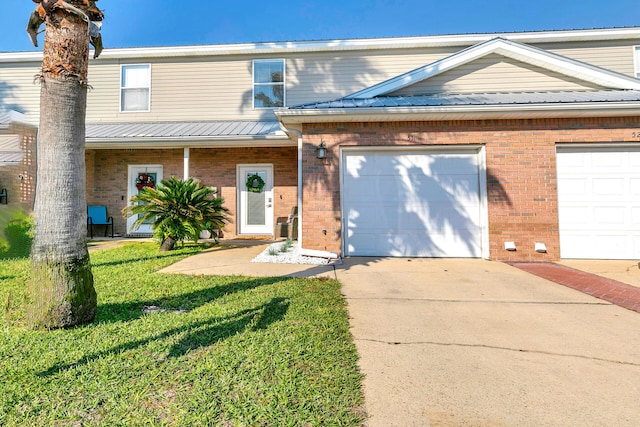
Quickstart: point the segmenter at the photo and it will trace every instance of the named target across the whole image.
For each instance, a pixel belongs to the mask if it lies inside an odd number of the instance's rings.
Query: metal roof
[[[227,137],[231,139],[235,137],[249,137],[284,136],[277,121],[213,121],[209,122],[166,122],[144,123],[94,123],[86,125],[86,139],[135,139],[142,140],[176,138],[214,138]]]
[[[535,92],[483,93],[422,95],[412,96],[383,96],[371,98],[343,98],[331,101],[312,103],[290,107],[290,110],[339,109],[410,107],[468,106],[548,104],[599,103],[640,101],[640,90],[595,90],[591,91],[569,91]]]
[[[8,126],[14,123],[28,124],[25,120],[24,114],[11,110],[6,110],[4,111],[0,111],[0,126]]]

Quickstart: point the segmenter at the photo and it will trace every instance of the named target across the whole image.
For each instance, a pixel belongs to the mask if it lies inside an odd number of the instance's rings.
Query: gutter
[[[286,126],[304,123],[351,122],[370,121],[374,122],[405,121],[479,120],[494,119],[568,118],[585,117],[609,117],[640,116],[640,102],[609,102],[605,105],[594,103],[548,104],[543,103],[529,104],[479,105],[412,107],[370,107],[301,109],[275,110],[277,119]]]
[[[285,147],[294,145],[290,139],[282,136],[212,136],[190,137],[161,137],[132,136],[128,137],[104,138],[106,137],[85,137],[85,144],[86,148],[97,149],[103,149],[140,148],[144,149],[165,148],[223,148],[246,147]]]

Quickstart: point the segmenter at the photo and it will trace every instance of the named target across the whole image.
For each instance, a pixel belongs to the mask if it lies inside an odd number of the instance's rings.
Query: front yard
[[[198,251],[199,247],[189,247],[168,253],[159,253],[155,244],[141,243],[95,253],[91,255],[98,299],[98,317],[92,325],[66,330],[33,332],[23,328],[25,290],[30,264],[26,259],[0,260],[0,301],[3,307],[3,328],[0,338],[0,426],[129,426],[133,425],[236,426],[290,426],[359,425],[363,420],[361,382],[356,363],[357,355],[349,331],[345,304],[336,281],[314,279],[221,277],[215,276],[200,277],[157,274],[157,270]]]

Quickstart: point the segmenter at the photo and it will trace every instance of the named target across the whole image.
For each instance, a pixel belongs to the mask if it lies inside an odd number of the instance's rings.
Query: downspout
[[[303,143],[302,132],[297,130],[291,130],[289,131],[297,135],[297,169],[298,191],[297,197],[298,215],[297,233],[298,239],[298,244],[302,250],[303,244],[303,236],[302,232],[303,216],[303,211],[302,207],[303,199],[303,174],[302,165]]]
[[[294,133],[297,137],[297,149],[298,151],[297,156],[298,178],[298,195],[297,199],[298,207],[298,242],[301,254],[308,256],[332,259],[337,259],[338,255],[334,252],[313,250],[309,249],[304,249],[303,242],[302,223],[303,225],[303,167],[302,157],[303,153],[303,144],[302,131],[294,129],[286,129],[281,122],[280,125],[286,133]]]

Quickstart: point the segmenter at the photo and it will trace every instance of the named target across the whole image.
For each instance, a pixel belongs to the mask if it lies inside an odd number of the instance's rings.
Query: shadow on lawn
[[[210,346],[229,337],[233,336],[246,330],[263,330],[267,328],[273,323],[283,319],[290,305],[286,298],[272,298],[268,303],[249,309],[243,310],[233,315],[222,317],[216,317],[174,328],[153,336],[119,345],[106,350],[87,355],[74,363],[54,365],[47,370],[36,374],[42,377],[54,375],[62,371],[79,367],[108,355],[117,354],[127,350],[133,350],[154,341],[161,340],[187,332],[183,338],[169,349],[167,357],[178,357],[198,348]]]
[[[154,299],[146,301],[138,301],[122,303],[114,303],[100,304],[98,307],[98,313],[96,319],[96,323],[103,323],[124,322],[138,319],[144,315],[143,311],[143,307],[156,306],[166,310],[184,310],[189,311],[213,301],[219,298],[230,294],[250,290],[258,287],[272,285],[288,278],[278,277],[265,277],[248,280],[242,280],[224,285],[216,286],[188,293]]]
[[[177,254],[169,253],[167,254],[159,254],[144,258],[145,257],[134,256],[130,258],[104,262],[97,262],[91,261],[92,268],[99,267],[120,266],[132,263],[143,263],[147,262],[151,260],[155,260],[165,258],[177,258],[179,259],[184,258],[185,254]],[[187,254],[190,255],[195,255],[193,254]]]

